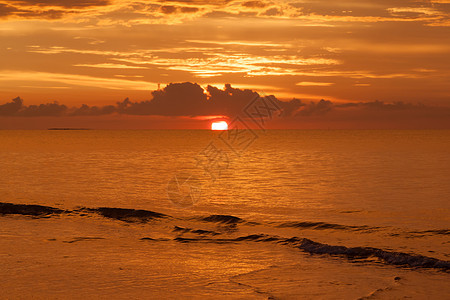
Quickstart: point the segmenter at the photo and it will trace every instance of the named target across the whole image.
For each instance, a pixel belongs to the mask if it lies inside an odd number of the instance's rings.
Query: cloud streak
[[[16,81],[20,82],[35,83],[43,82],[48,83],[56,83],[71,86],[93,87],[114,90],[119,90],[123,89],[128,90],[148,90],[157,86],[155,83],[137,80],[133,80],[96,77],[92,76],[68,74],[39,72],[0,72],[0,83],[2,82],[7,83]],[[63,86],[59,88],[65,88]]]

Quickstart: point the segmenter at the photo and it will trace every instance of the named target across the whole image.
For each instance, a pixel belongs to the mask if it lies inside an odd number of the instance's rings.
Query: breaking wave
[[[220,223],[229,224],[235,224],[243,222],[243,221],[241,218],[233,216],[227,215],[210,215],[210,216],[202,218],[200,218],[201,221],[210,222]]]
[[[279,225],[279,227],[287,227],[307,229],[313,229],[322,230],[327,229],[344,230],[361,231],[377,230],[380,227],[372,227],[364,225],[362,226],[358,226],[344,225],[322,222],[287,222]]]
[[[306,238],[293,237],[289,238],[259,233],[233,237],[222,237],[224,232],[229,234],[230,231],[218,232],[225,227],[234,228],[236,233],[238,225],[254,225],[254,222],[248,222],[238,217],[229,215],[209,215],[211,216],[194,218],[199,226],[204,222],[215,223],[218,231],[177,226],[172,226],[171,233],[177,235],[173,238],[162,238],[144,237],[140,240],[157,242],[174,241],[182,243],[232,243],[255,242],[264,242],[293,247],[308,253],[316,255],[326,255],[341,256],[350,259],[367,259],[367,262],[372,262],[374,257],[385,264],[418,268],[430,268],[450,271],[450,261],[442,260],[417,254],[383,250],[379,248],[369,247],[347,247],[317,242]],[[72,210],[66,210],[47,206],[6,203],[0,202],[0,216],[9,215],[17,215],[30,216],[34,218],[47,218],[64,214],[82,217],[96,214],[105,218],[131,223],[145,223],[155,220],[163,220],[178,221],[184,218],[174,218],[168,215],[147,210],[105,207],[93,208],[79,208]],[[379,229],[379,227],[342,225],[323,222],[286,222],[274,226],[277,227],[285,227],[320,230],[330,229],[335,230],[368,231]],[[427,230],[414,233],[445,235],[449,234],[450,230],[444,229],[440,230]],[[67,243],[96,239],[83,237],[72,240]],[[192,220],[192,218],[185,218],[185,221]]]
[[[53,214],[60,214],[66,212],[66,211],[59,209],[47,206],[35,205],[15,204],[9,203],[4,203],[0,202],[0,215],[16,214],[21,215],[40,217],[45,217],[49,216]]]
[[[101,207],[96,209],[88,208],[81,208],[80,211],[94,212],[103,216],[104,217],[118,220],[128,222],[147,222],[154,219],[170,217],[164,214],[146,210],[127,209],[121,208],[117,208]]]

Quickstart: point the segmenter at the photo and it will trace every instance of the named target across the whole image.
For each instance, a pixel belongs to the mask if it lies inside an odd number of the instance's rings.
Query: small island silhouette
[[[92,129],[86,128],[48,128],[48,130],[90,130]]]

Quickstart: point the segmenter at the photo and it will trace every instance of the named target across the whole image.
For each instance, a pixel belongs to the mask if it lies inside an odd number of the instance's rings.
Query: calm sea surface
[[[0,256],[2,260],[0,290],[8,290],[9,298],[83,298],[95,295],[117,298],[178,298],[295,299],[304,298],[357,299],[370,296],[377,300],[402,297],[444,299],[449,296],[450,240],[450,131],[355,131],[275,130],[248,132],[236,137],[232,133],[195,130],[89,131],[0,131],[0,203],[44,205],[64,212],[30,215],[18,207],[0,214]],[[351,254],[354,247],[363,247],[366,251]],[[152,215],[138,210],[152,211],[164,215]]]

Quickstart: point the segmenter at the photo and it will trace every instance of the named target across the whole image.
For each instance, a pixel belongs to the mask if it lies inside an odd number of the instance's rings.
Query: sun
[[[213,122],[211,125],[211,130],[228,130],[228,126],[227,122],[223,121],[218,121],[220,122]]]

